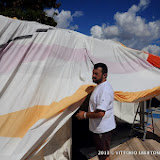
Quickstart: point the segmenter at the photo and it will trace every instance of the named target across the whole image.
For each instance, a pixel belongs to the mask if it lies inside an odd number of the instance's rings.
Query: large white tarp
[[[40,24],[35,22],[31,22],[16,20],[0,16],[0,108],[0,159],[7,160],[15,160],[24,159],[37,153],[40,148],[44,146],[67,121],[73,115],[76,110],[82,103],[87,95],[93,90],[92,75],[93,64],[100,62],[106,63],[109,69],[108,80],[112,85],[115,92],[115,100],[123,102],[138,102],[160,95],[160,71],[146,61],[141,55],[142,52],[122,46],[120,43],[109,40],[98,40],[73,31],[66,30]],[[116,115],[121,118],[124,115],[120,115],[116,111]],[[131,121],[128,115],[129,121]]]

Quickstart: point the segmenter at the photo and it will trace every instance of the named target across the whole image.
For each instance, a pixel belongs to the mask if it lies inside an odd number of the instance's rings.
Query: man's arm
[[[88,112],[80,111],[80,112],[76,114],[76,117],[80,120],[82,120],[86,118],[86,119],[89,118],[101,118],[105,115],[105,111],[101,110],[97,110],[93,112]]]

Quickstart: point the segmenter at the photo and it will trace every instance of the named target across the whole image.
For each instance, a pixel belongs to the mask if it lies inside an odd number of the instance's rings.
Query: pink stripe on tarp
[[[138,58],[133,60],[121,62],[119,61],[114,61],[116,62],[110,61],[108,60],[106,56],[106,60],[105,58],[98,58],[94,56],[91,57],[95,65],[95,63],[105,63],[108,67],[108,72],[112,74],[127,74],[141,71],[145,70],[149,70],[150,69],[154,67],[148,63],[148,62]]]
[[[22,59],[24,55],[25,57],[22,63],[31,63],[35,61],[45,61],[48,59],[59,59],[65,61],[63,62],[72,61],[70,62],[74,61],[76,63],[87,60],[86,59],[85,56],[87,56],[86,51],[84,48],[78,49],[74,49],[56,45],[57,44],[51,45],[36,44],[32,43],[28,45],[24,45],[14,44],[12,43],[3,51],[6,52],[1,60],[0,65],[0,72],[2,73],[12,71],[19,63]],[[26,53],[26,57],[25,55]]]
[[[45,61],[48,59],[59,59],[64,61],[64,63],[68,61],[76,63],[86,61],[86,57],[89,55],[94,64],[100,62],[104,63],[108,66],[109,70],[109,73],[114,74],[124,74],[136,72],[151,68],[152,67],[149,63],[137,58],[136,60],[126,61],[122,62],[118,61],[112,62],[107,59],[107,55],[103,58],[99,58],[91,55],[85,48],[76,49],[57,45],[56,44],[52,45],[48,45],[31,43],[27,45],[22,45],[14,43],[12,43],[8,45],[8,47],[3,51],[6,52],[1,60],[0,65],[0,72],[3,73],[8,72],[14,70],[21,60],[22,60],[23,57],[24,59],[22,63],[31,63],[35,61]],[[25,58],[23,56],[26,54]]]

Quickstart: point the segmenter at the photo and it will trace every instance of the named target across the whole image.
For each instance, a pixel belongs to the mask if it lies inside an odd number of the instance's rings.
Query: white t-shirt
[[[89,130],[94,133],[104,133],[113,130],[116,126],[115,119],[113,111],[113,110],[114,93],[112,87],[108,81],[104,81],[106,82],[101,83],[98,85],[97,85],[92,94],[90,98],[89,105],[89,112],[93,112],[98,109],[100,110],[104,110],[105,111],[105,115],[101,118],[90,118],[89,121]]]

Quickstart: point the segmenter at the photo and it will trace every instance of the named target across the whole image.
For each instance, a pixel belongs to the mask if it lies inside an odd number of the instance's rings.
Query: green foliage
[[[5,16],[12,17],[16,17],[19,19],[23,20],[36,21],[41,23],[50,25],[54,26],[58,25],[57,24],[52,17],[47,17],[45,12],[43,11],[45,7],[46,8],[59,8],[61,4],[56,2],[58,0],[13,0],[0,0],[0,14]]]

